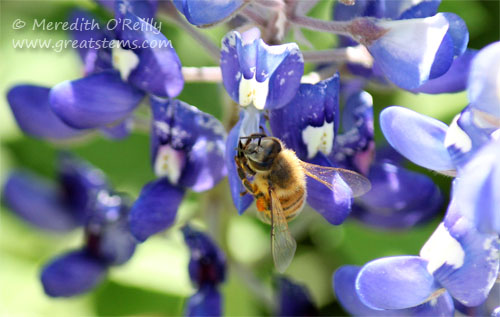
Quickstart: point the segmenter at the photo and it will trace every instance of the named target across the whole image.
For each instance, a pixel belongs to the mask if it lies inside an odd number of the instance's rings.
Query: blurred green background
[[[259,221],[251,211],[239,217],[231,203],[227,182],[223,182],[209,193],[188,195],[181,207],[174,227],[140,245],[130,262],[111,270],[107,281],[90,294],[70,299],[52,299],[45,296],[38,278],[41,266],[55,255],[81,245],[82,233],[79,229],[67,235],[57,235],[41,231],[21,221],[2,206],[0,217],[0,316],[90,316],[145,315],[166,316],[182,314],[185,300],[194,292],[187,273],[188,253],[178,228],[189,219],[212,235],[224,249],[230,262],[228,279],[222,288],[225,299],[225,314],[230,315],[272,315],[272,265],[269,248],[269,227]],[[23,167],[50,178],[54,178],[56,149],[69,149],[103,170],[117,189],[136,196],[143,184],[154,178],[150,167],[148,134],[138,132],[121,141],[111,141],[99,135],[76,144],[55,144],[27,137],[17,127],[5,98],[7,92],[14,84],[27,83],[50,86],[65,80],[81,77],[81,64],[76,52],[68,49],[58,53],[48,49],[13,49],[12,39],[67,39],[69,35],[62,31],[33,31],[28,27],[22,30],[12,30],[13,20],[22,19],[31,25],[34,19],[63,22],[72,8],[81,7],[89,9],[103,18],[110,16],[91,1],[7,1],[1,0],[1,18],[0,111],[1,156],[0,165],[2,184],[12,168]],[[416,254],[441,219],[408,231],[390,232],[372,229],[351,219],[341,226],[332,226],[308,208],[289,226],[299,243],[295,258],[286,275],[308,287],[314,301],[323,315],[340,315],[345,314],[335,300],[331,285],[331,275],[342,264],[363,264],[372,259],[387,255]],[[438,95],[417,95],[397,90],[379,92],[370,90],[374,97],[376,113],[388,105],[405,106],[448,123],[467,103],[466,93]],[[458,13],[466,22],[470,32],[470,48],[479,49],[489,43],[499,40],[499,1],[448,1],[444,0],[439,11]],[[222,85],[188,83],[179,98],[221,119],[227,97]],[[215,65],[201,47],[179,28],[160,19],[163,23],[162,30],[172,42],[184,66],[198,66]],[[319,49],[328,48],[335,44],[334,36],[303,30],[306,37]],[[309,15],[325,19],[330,19],[332,1],[320,1]],[[442,186],[444,197],[448,196],[450,180],[411,165],[410,167],[432,176]],[[227,30],[226,25],[203,31],[217,43]],[[381,135],[376,121],[377,137],[380,142]]]

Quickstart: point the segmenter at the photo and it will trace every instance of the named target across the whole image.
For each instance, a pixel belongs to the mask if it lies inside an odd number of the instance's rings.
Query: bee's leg
[[[271,209],[270,208],[268,201],[265,196],[262,192],[260,192],[255,195],[256,201],[256,206],[258,211],[263,212]]]
[[[239,178],[242,180],[242,183],[246,190],[247,191],[240,193],[240,195],[244,196],[247,192],[255,196],[258,192],[257,187],[250,182],[247,177],[247,174],[245,170],[246,169],[250,170],[248,166],[244,161],[236,156],[235,157],[235,161],[237,166],[237,170]],[[252,175],[254,174],[256,173],[252,173]]]

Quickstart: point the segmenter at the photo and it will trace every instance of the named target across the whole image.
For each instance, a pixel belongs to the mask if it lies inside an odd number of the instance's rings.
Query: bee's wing
[[[333,191],[336,182],[335,178],[338,174],[351,189],[354,197],[360,196],[368,192],[371,188],[371,184],[369,180],[365,177],[353,171],[345,169],[339,168],[328,167],[312,164],[302,161],[300,161],[306,175],[310,177],[323,184]]]
[[[271,189],[269,190],[271,201],[271,249],[276,269],[281,273],[283,273],[292,261],[296,250],[296,242],[289,231],[287,221],[283,211],[279,200],[274,191]]]

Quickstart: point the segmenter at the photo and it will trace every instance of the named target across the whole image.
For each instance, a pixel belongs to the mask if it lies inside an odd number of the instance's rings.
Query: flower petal
[[[86,223],[86,250],[91,254],[100,259],[109,265],[119,265],[128,261],[134,253],[136,245],[136,241],[130,232],[128,222],[129,203],[128,198],[123,195],[114,194],[105,191],[101,191],[98,196],[94,205],[93,211],[89,216]]]
[[[50,109],[49,96],[50,88],[31,85],[18,85],[10,89],[7,95],[7,99],[17,123],[24,132],[35,137],[53,139],[64,139],[76,137],[82,135],[83,131],[74,129],[66,124]]]
[[[25,220],[38,227],[46,230],[62,232],[71,230],[82,224],[69,206],[64,204],[61,193],[53,184],[27,172],[15,171],[10,174],[3,188],[2,196],[8,208]]]
[[[83,223],[88,216],[92,208],[99,191],[108,189],[109,185],[105,175],[98,169],[86,162],[75,157],[68,153],[60,153],[58,157],[58,176],[63,196],[63,200],[66,206],[71,209],[76,219]]]
[[[295,95],[299,87],[304,67],[303,57],[297,45],[293,43],[269,46],[260,39],[260,34],[257,29],[251,29],[243,34],[233,31],[227,34],[222,41],[221,58],[220,62],[224,85],[228,93],[234,101],[243,106],[254,105],[258,110],[279,108],[288,103]]]
[[[478,51],[473,50],[467,50],[466,52],[454,59],[452,64],[445,74],[436,78],[429,80],[419,87],[411,91],[413,92],[431,94],[450,93],[462,91],[466,89],[471,63]]]
[[[451,201],[445,220],[426,243],[421,251],[421,256],[429,260],[427,268],[441,285],[457,300],[467,306],[476,306],[485,301],[498,276],[499,266],[499,244],[497,234],[480,234],[474,227],[473,223],[460,214],[461,207],[455,201]]]
[[[399,15],[399,19],[406,19],[423,18],[435,15],[442,0],[420,0],[419,4],[415,2],[417,1],[408,0],[402,1],[385,1],[386,7],[386,14],[390,12],[394,12],[393,16]],[[397,11],[393,11],[391,10],[397,9]]]
[[[412,89],[416,88],[428,80],[431,73],[431,69],[439,49],[449,27],[449,23],[445,16],[441,14],[436,14],[435,16],[421,19],[416,19],[378,22],[377,26],[388,30],[379,39],[368,45],[368,49],[383,72],[391,81],[400,87],[406,89]]]
[[[131,232],[138,241],[144,241],[150,236],[166,229],[174,223],[177,211],[184,195],[184,190],[178,187],[171,185],[166,178],[161,178],[145,185],[130,211],[129,218],[129,224]]]
[[[237,167],[234,159],[237,154],[237,149],[240,136],[249,135],[254,132],[258,132],[259,121],[258,114],[243,110],[240,113],[240,118],[236,125],[231,130],[229,133],[226,144],[226,149],[225,160],[228,172],[228,179],[233,202],[240,215],[248,208],[253,201],[253,196],[247,193],[241,197],[240,193],[247,192],[238,174]],[[249,124],[248,121],[252,121],[253,124]]]
[[[50,93],[50,102],[53,110],[64,122],[73,127],[82,129],[95,128],[104,126],[126,118],[138,105],[144,95],[142,92],[122,81],[117,71],[105,71],[72,81],[65,81],[53,87]]]
[[[169,176],[171,183],[190,188],[195,191],[204,191],[212,188],[227,175],[227,171],[224,160],[226,132],[221,122],[209,114],[203,112],[194,107],[176,99],[162,100],[151,98],[154,116],[152,139],[152,156],[156,174],[160,178],[158,164],[165,164],[177,170],[165,171]],[[176,155],[169,155],[169,162],[162,160],[162,155],[165,155],[165,146],[170,146]],[[178,157],[176,161],[172,159]]]
[[[339,125],[339,75],[335,74],[334,76],[315,85],[307,84],[301,84],[299,89],[296,95],[289,104],[281,108],[270,111],[269,121],[274,136],[282,140],[287,148],[293,149],[296,153],[298,157],[304,160],[313,158],[319,151],[327,155],[331,153],[335,136]]]
[[[199,287],[203,287],[205,285],[215,285],[221,283],[225,280],[226,270],[226,262],[224,254],[209,236],[201,232],[195,230],[188,226],[184,226],[182,229],[185,241],[190,250],[191,256],[188,268],[191,280]]]
[[[333,191],[321,183],[307,176],[307,203],[320,214],[330,223],[334,225],[339,225],[346,219],[350,212],[353,199],[353,194],[351,189],[338,174],[335,179],[335,185]],[[330,162],[321,155],[317,155],[315,159],[308,161],[311,163],[324,166],[332,166]]]
[[[41,279],[44,290],[46,294],[52,297],[68,297],[78,295],[89,291],[98,285],[104,279],[107,270],[107,266],[95,258],[83,251],[78,250],[67,253],[55,259],[45,266],[41,274]]]
[[[193,317],[204,316],[222,316],[223,308],[223,299],[220,293],[215,286],[211,285],[207,285],[197,290],[199,291],[189,298],[186,309],[185,316]]]
[[[368,177],[373,187],[369,192],[355,200],[352,210],[352,216],[370,225],[385,228],[408,228],[429,220],[440,210],[443,200],[439,189],[429,177],[400,167],[388,162],[379,162],[372,165]]]
[[[380,123],[382,131],[390,144],[401,154],[416,164],[432,170],[441,171],[455,170],[455,167],[444,145],[444,141],[447,129],[445,124],[435,119],[420,114],[411,110],[401,107],[393,106],[383,110],[380,115]]]
[[[292,282],[291,280],[283,276],[276,277],[276,282],[278,291],[277,300],[277,312],[276,316],[317,316],[317,310],[314,305],[308,290],[305,285]]]
[[[429,274],[426,267],[428,261],[416,256],[397,256],[377,259],[366,264],[360,271],[356,280],[356,290],[362,302],[369,307],[373,309],[400,309],[412,307],[422,304],[432,296],[434,292],[438,291],[439,287],[435,282],[433,276]]]
[[[498,106],[500,103],[500,76],[497,75],[500,73],[500,42],[495,42],[480,50],[476,57],[473,61],[471,67],[468,85],[468,93],[471,104],[475,109],[485,112],[497,118],[500,118],[500,107]]]
[[[140,89],[157,96],[174,98],[182,91],[184,84],[184,80],[182,74],[181,63],[177,54],[171,43],[160,31],[144,20],[129,12],[125,13],[125,19],[129,19],[131,23],[137,25],[135,29],[126,27],[121,34],[120,39],[133,44],[129,47],[139,58],[139,64],[132,70],[128,76],[128,82]]]
[[[460,173],[460,178],[457,180],[456,189],[454,196],[461,210],[467,218],[474,222],[480,232],[500,234],[500,197],[498,193],[500,189],[500,164],[498,159],[500,156],[500,141],[493,141],[478,152],[475,156],[464,168]]]
[[[112,68],[111,51],[109,47],[103,48],[89,47],[90,41],[96,41],[110,40],[102,30],[102,26],[98,23],[98,19],[86,11],[77,9],[72,11],[68,21],[69,25],[75,25],[75,27],[70,30],[72,38],[76,41],[78,53],[84,64],[85,75],[87,75],[104,70]]]
[[[176,0],[174,3],[177,9],[182,13],[191,24],[201,27],[211,26],[217,23],[222,22],[232,17],[244,4],[243,0],[228,1],[198,0]]]
[[[335,272],[333,283],[336,297],[345,309],[351,314],[355,316],[440,316],[444,317],[449,316],[453,316],[454,310],[453,300],[450,295],[446,292],[437,298],[420,305],[411,308],[390,310],[375,310],[368,307],[360,300],[356,292],[355,284],[356,278],[361,268],[357,266],[353,266],[347,265],[340,268]]]

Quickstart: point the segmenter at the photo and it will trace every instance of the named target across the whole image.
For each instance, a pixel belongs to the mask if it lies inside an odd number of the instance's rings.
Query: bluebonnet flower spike
[[[299,284],[283,276],[279,276],[275,278],[277,293],[277,316],[317,316],[317,310],[305,285]]]

